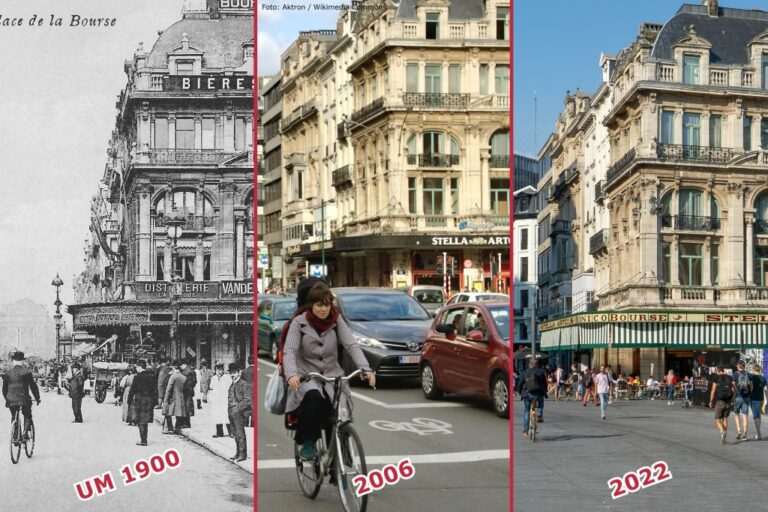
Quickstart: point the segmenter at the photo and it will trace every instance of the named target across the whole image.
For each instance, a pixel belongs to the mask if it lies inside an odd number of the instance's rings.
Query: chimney
[[[219,0],[207,0],[207,5],[210,17],[210,19],[220,19],[219,4]]]
[[[718,0],[701,0],[701,4],[708,7],[708,15],[716,17],[718,16],[719,12]]]

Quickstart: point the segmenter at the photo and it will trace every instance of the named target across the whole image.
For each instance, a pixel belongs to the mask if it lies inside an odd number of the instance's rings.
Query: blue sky
[[[601,51],[613,56],[634,41],[640,24],[645,21],[664,23],[685,3],[699,4],[699,1],[679,2],[672,0],[591,0],[587,2],[568,0],[517,0],[514,5],[514,147],[516,153],[535,155],[554,128],[557,115],[561,112],[566,91],[574,92],[577,88],[588,93],[594,92],[600,81],[599,60]],[[721,7],[768,10],[768,0],[728,0],[719,2]],[[534,138],[534,95],[538,100],[537,130]]]

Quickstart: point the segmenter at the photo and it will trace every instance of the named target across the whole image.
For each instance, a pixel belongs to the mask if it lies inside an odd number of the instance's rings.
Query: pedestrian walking
[[[667,374],[665,378],[665,383],[667,387],[667,405],[674,405],[674,398],[675,388],[677,383],[677,379],[674,373],[674,370],[670,369]]]
[[[225,373],[223,364],[216,364],[215,368],[215,372],[210,381],[207,396],[212,422],[215,426],[216,431],[213,438],[224,437],[223,429],[223,425],[227,425],[227,435],[231,436],[233,435],[228,412],[228,399],[229,389],[232,383],[231,375]]]
[[[594,369],[587,369],[584,373],[582,379],[583,384],[584,388],[584,392],[583,405],[586,407],[591,397],[595,405],[598,405],[597,401],[597,397],[595,393],[595,379],[594,381],[595,374]]]
[[[207,403],[207,397],[210,387],[210,383],[213,376],[213,372],[208,366],[207,359],[201,359],[199,377],[199,382],[201,398],[198,401],[198,409],[201,409],[201,399],[203,403]]]
[[[605,421],[607,408],[609,404],[609,399],[611,388],[611,384],[615,382],[612,377],[607,371],[607,368],[603,365],[600,366],[600,371],[594,378],[595,383],[600,402],[601,417]]]
[[[583,391],[581,380],[581,375],[576,364],[572,364],[571,370],[572,368],[571,374],[569,378],[574,392],[574,400],[578,401],[582,399]]]
[[[133,405],[135,409],[135,421],[138,426],[140,437],[140,441],[136,444],[140,446],[147,446],[148,442],[148,425],[154,421],[154,407],[157,402],[157,376],[152,370],[147,368],[146,362],[143,359],[137,362],[136,373],[128,394],[127,401]]]
[[[242,373],[242,379],[247,382],[253,385],[253,380],[254,368],[253,364],[254,360],[253,355],[249,355],[247,359],[247,366]]]
[[[181,372],[185,377],[184,387],[185,413],[184,419],[182,424],[182,428],[191,428],[191,417],[194,416],[194,403],[195,389],[197,382],[197,376],[189,361],[183,361],[181,367]]]
[[[73,423],[83,423],[82,412],[81,410],[84,393],[84,378],[81,371],[81,367],[79,363],[73,363],[72,368],[73,374],[70,383],[69,395],[71,399],[74,418]]]
[[[163,362],[160,367],[158,374],[158,384],[157,382],[158,390],[159,406],[162,407],[167,386],[168,381],[170,376],[173,371],[170,364],[171,362],[169,358],[163,358]]]
[[[720,433],[722,444],[726,444],[727,431],[728,427],[728,417],[731,411],[733,397],[735,393],[735,385],[732,377],[725,374],[724,369],[722,365],[717,365],[717,374],[713,377],[709,404],[710,408],[714,406],[715,423]]]
[[[247,449],[245,431],[244,429],[246,420],[252,411],[252,385],[241,378],[241,367],[236,363],[230,363],[229,368],[233,381],[228,392],[228,410],[230,421],[233,427],[236,446],[236,454],[229,459],[238,462],[243,461],[247,459]]]
[[[735,415],[737,430],[737,440],[747,440],[747,435],[750,407],[750,398],[752,390],[752,380],[746,369],[745,363],[741,361],[737,363],[737,371],[733,374],[733,379],[736,391],[735,395],[734,406]]]
[[[561,365],[557,365],[556,369],[554,373],[555,397],[555,401],[559,401],[560,397],[562,393],[565,389],[565,375]]]
[[[174,434],[179,435],[186,415],[184,392],[184,385],[186,378],[180,371],[180,364],[178,360],[174,360],[171,364],[172,371],[164,394],[163,405],[163,413],[165,417],[165,427],[164,434]],[[175,426],[173,420],[174,415],[176,417]]]
[[[134,425],[135,419],[135,408],[127,399],[136,374],[136,368],[131,364],[128,369],[128,372],[121,381],[121,387],[123,390],[122,415],[122,421],[132,426]]]
[[[762,409],[765,398],[765,394],[768,390],[766,379],[761,373],[761,366],[755,363],[752,367],[752,375],[750,376],[752,380],[752,389],[750,397],[750,405],[755,426],[756,432],[754,440],[762,440],[761,431],[761,419]]]
[[[539,423],[543,423],[543,417],[544,399],[547,395],[546,371],[539,367],[539,360],[532,356],[530,362],[530,367],[524,371],[517,387],[517,390],[523,402],[523,426],[522,430],[523,436],[527,437],[530,423],[530,410],[533,402],[536,401],[537,407],[536,411]]]

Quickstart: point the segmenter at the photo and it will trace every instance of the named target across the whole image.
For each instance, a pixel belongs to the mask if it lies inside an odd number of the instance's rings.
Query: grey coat
[[[170,375],[164,397],[163,408],[163,414],[166,416],[173,416],[182,417],[187,415],[185,400],[183,389],[186,378],[181,372],[175,372]]]
[[[354,339],[351,330],[342,318],[338,318],[336,329],[332,328],[321,335],[308,323],[305,312],[292,320],[287,336],[284,349],[284,371],[287,382],[292,376],[302,376],[312,372],[320,373],[330,378],[345,374],[338,361],[338,341],[340,341],[357,368],[370,372],[370,367],[363,352]],[[296,391],[289,387],[286,411],[293,411],[299,406],[305,394],[312,389],[320,391],[323,385],[315,380],[305,381]],[[352,405],[348,383],[344,383],[342,387],[343,397],[341,408],[345,405],[351,419]],[[327,396],[333,401],[333,383],[326,383],[324,387]],[[336,330],[341,340],[337,339]]]

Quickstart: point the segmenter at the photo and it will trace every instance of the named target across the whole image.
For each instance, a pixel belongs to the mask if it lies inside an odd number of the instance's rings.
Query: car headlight
[[[382,349],[387,349],[386,345],[375,339],[353,331],[353,336],[356,342],[363,346],[367,346]]]

